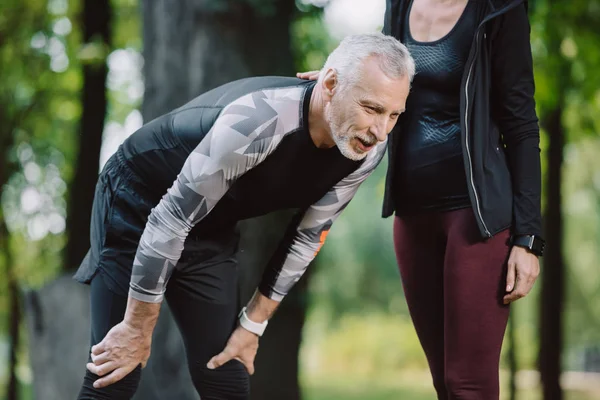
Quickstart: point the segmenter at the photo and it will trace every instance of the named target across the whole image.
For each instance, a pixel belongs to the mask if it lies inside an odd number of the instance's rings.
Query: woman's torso
[[[431,211],[446,211],[468,207],[470,203],[466,182],[461,141],[460,91],[463,74],[478,22],[479,2],[471,0],[444,5],[432,0],[412,0],[405,15],[399,15],[403,19],[401,37],[415,60],[417,73],[412,85],[412,90],[407,102],[407,110],[398,123],[395,140],[399,142],[395,163],[396,167],[394,184],[397,215],[408,215]]]

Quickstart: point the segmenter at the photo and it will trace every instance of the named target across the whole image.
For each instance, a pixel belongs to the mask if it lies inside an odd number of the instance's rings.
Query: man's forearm
[[[143,333],[151,335],[155,326],[160,310],[161,303],[153,303],[143,302],[130,297],[128,299],[127,308],[125,313],[124,322],[133,328],[141,330]]]
[[[253,297],[250,301],[247,307],[247,312],[248,318],[252,321],[257,323],[261,323],[271,318],[278,306],[279,306],[280,302],[272,300],[265,296],[259,291],[256,291]]]

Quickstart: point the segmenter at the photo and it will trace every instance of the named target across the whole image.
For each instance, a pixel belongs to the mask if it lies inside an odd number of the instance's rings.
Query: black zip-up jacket
[[[523,0],[476,0],[486,2],[485,12],[476,31],[463,76],[460,96],[461,112],[461,130],[464,164],[471,203],[482,237],[487,238],[509,227],[514,235],[542,235],[541,212],[541,176],[538,121],[535,110],[533,68],[530,41],[530,27],[527,14],[527,2]],[[389,161],[382,217],[388,217],[394,213],[393,185],[398,141],[393,138],[402,133],[398,123],[388,140],[388,153]],[[403,28],[404,19],[397,16],[405,14],[409,4],[409,0],[387,0],[383,33],[399,38]]]

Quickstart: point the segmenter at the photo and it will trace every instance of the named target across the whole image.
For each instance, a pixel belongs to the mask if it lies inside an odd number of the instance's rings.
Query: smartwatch
[[[264,332],[268,324],[268,320],[266,320],[262,323],[257,323],[249,319],[246,312],[247,307],[243,307],[239,315],[239,322],[242,327],[250,332],[255,334],[260,337]]]
[[[535,255],[539,257],[543,256],[545,248],[545,241],[541,237],[534,235],[513,235],[510,241],[511,245],[516,246],[522,247],[527,249]]]

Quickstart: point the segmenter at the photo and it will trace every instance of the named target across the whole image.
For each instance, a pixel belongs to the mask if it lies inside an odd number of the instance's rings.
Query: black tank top
[[[445,211],[454,210],[470,206],[462,154],[460,116],[460,90],[463,73],[478,22],[478,1],[470,0],[458,21],[449,33],[440,39],[432,42],[417,42],[410,33],[409,18],[412,0],[405,16],[404,30],[402,38],[416,62],[416,73],[407,102],[406,112],[399,121],[398,134],[394,139],[399,141],[394,185],[397,215],[409,215],[429,211]]]

